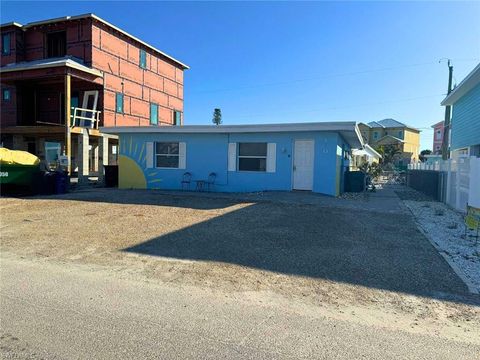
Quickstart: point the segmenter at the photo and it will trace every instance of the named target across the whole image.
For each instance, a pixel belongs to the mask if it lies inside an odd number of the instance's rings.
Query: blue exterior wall
[[[451,125],[451,149],[454,150],[468,147],[480,144],[480,84],[479,84],[462,97],[453,105]]]
[[[224,192],[246,192],[275,190],[292,191],[292,164],[294,143],[295,139],[302,140],[310,139],[314,140],[314,172],[313,191],[334,196],[339,194],[343,188],[343,179],[344,169],[348,164],[344,159],[344,153],[350,149],[339,133],[331,132],[293,132],[291,133],[234,133],[230,134],[176,133],[141,133],[119,134],[120,150],[119,155],[133,159],[144,174],[147,188],[156,189],[181,189],[181,180],[184,173],[188,172],[192,173],[192,179],[207,179],[210,172],[215,172],[217,176],[213,191]],[[276,172],[264,172],[228,171],[228,143],[257,142],[276,143]],[[161,141],[186,142],[186,169],[168,169],[146,168],[145,151],[145,143],[150,142],[163,142]],[[125,176],[120,162],[119,177]]]
[[[347,153],[351,155],[351,149],[347,142],[340,136],[338,136],[337,139],[336,165],[337,169],[336,168],[337,174],[337,179],[336,196],[343,192],[344,187],[344,183],[345,173],[349,168],[350,161],[349,163],[350,156],[347,156]]]

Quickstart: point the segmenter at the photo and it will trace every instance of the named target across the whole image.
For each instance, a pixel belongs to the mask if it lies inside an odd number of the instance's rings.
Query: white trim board
[[[150,134],[157,133],[175,133],[179,134],[184,133],[221,133],[225,134],[232,133],[264,133],[287,132],[310,132],[314,131],[337,132],[347,141],[352,148],[361,148],[364,144],[356,122],[311,122],[309,123],[292,123],[270,124],[232,125],[222,125],[218,126],[212,125],[198,125],[176,126],[145,126],[105,127],[101,127],[102,132],[114,134],[131,133],[146,133]]]

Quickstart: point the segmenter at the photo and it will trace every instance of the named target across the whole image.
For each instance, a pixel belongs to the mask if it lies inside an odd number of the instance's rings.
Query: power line
[[[311,81],[329,78],[342,77],[349,76],[366,74],[370,73],[390,71],[405,68],[424,66],[429,65],[438,64],[438,61],[432,61],[434,62],[429,62],[409,64],[374,69],[351,72],[330,74],[320,75],[306,78],[287,80],[289,81],[270,82],[241,86],[229,88],[208,90],[204,91],[194,91],[189,94],[199,94],[214,93],[235,91],[249,89],[265,87],[278,86]],[[478,59],[461,59],[455,61],[478,61]]]
[[[439,94],[434,95],[430,95],[408,98],[397,100],[391,100],[378,102],[374,102],[354,105],[348,106],[337,106],[327,107],[309,110],[303,110],[289,111],[278,113],[278,115],[293,114],[301,114],[321,112],[327,110],[338,110],[354,108],[362,107],[366,106],[387,104],[394,103],[399,103],[437,97],[442,97],[445,95]],[[252,114],[247,114],[243,115],[235,116],[235,118],[253,118],[266,115],[275,116],[275,114],[271,112],[260,113],[256,113]]]
[[[192,94],[203,93],[208,93],[225,92],[232,91],[255,88],[281,85],[285,85],[295,83],[310,81],[327,78],[338,77],[371,73],[376,72],[388,71],[397,69],[402,68],[420,66],[435,64],[435,62],[430,62],[426,63],[422,63],[403,65],[392,67],[375,69],[352,72],[321,75],[312,77],[300,79],[294,79],[286,81],[264,83],[241,86],[233,88],[218,89],[203,91],[196,92],[192,92]]]

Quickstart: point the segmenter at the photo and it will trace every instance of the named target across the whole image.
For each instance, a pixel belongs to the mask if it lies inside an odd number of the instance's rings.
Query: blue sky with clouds
[[[422,129],[422,148],[431,148],[431,125],[443,119],[444,109],[439,105],[446,91],[448,70],[445,62],[439,63],[440,58],[453,59],[455,81],[460,82],[480,61],[480,2],[223,2],[86,2],[9,2],[1,1],[1,22],[16,21],[22,23],[62,16],[92,12],[191,66],[185,77],[185,124],[210,124],[213,108],[221,107],[225,124],[348,120],[364,122],[390,117]]]

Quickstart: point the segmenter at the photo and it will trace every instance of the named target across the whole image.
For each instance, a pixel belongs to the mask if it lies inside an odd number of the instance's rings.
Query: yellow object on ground
[[[474,230],[475,230],[479,229],[480,225],[480,209],[467,205],[467,215],[465,218],[465,222],[468,228]]]
[[[32,154],[25,151],[14,150],[10,150],[6,148],[0,148],[0,164],[21,165],[37,165],[40,163],[40,159],[36,156]]]

